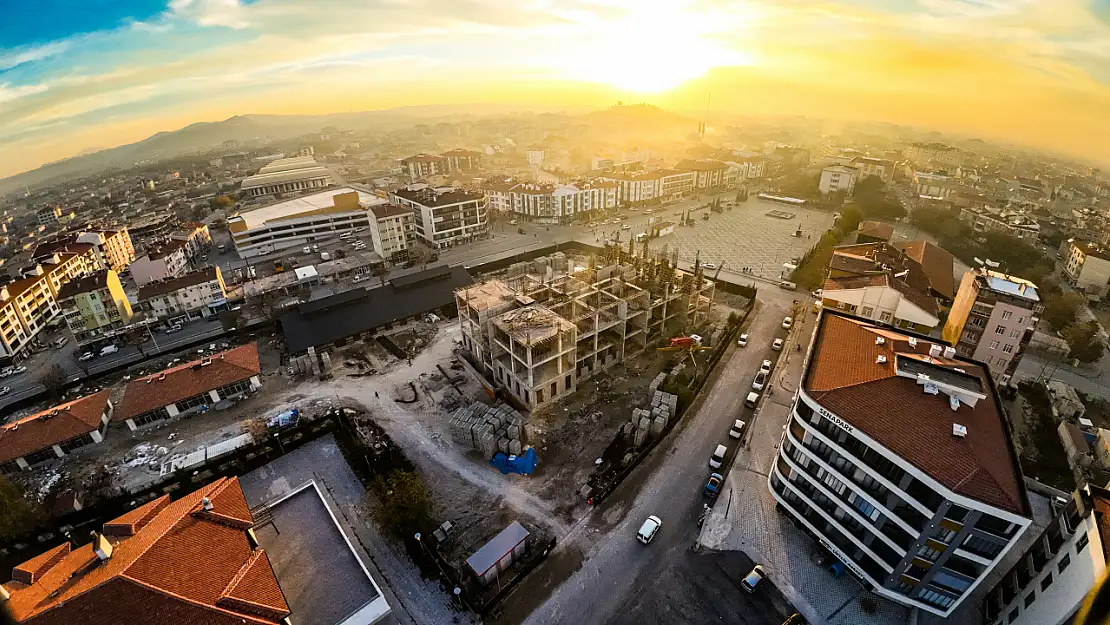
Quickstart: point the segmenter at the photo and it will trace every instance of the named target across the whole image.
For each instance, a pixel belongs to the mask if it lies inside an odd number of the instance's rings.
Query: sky
[[[606,106],[627,98],[674,108],[702,108],[710,92],[714,113],[795,114],[846,120],[888,121],[1044,148],[1110,166],[1110,0],[169,0],[0,0],[0,178],[83,152],[137,141],[157,132],[246,113],[308,114],[379,109],[407,105],[485,102]]]

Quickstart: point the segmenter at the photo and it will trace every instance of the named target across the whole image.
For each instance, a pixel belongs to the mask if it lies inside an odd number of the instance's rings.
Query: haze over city
[[[382,3],[210,0],[83,2],[7,3],[0,34],[0,177],[99,147],[111,147],[200,121],[216,121],[237,114],[319,114],[426,104],[495,103],[519,106],[607,106],[618,100],[646,101],[671,109],[705,111],[707,98],[714,120],[734,114],[800,114],[819,118],[886,121],[1041,147],[1098,162],[1110,162],[1110,118],[1110,3],[1105,0],[890,0],[697,1],[623,0],[524,3],[483,0]]]

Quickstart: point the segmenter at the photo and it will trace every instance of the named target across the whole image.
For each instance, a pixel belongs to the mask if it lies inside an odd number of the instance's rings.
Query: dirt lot
[[[1023,384],[1015,399],[1007,403],[1006,408],[1015,436],[1015,446],[1018,452],[1023,471],[1027,476],[1069,493],[1076,488],[1075,479],[1067,460],[1066,454],[1057,431],[1057,422],[1052,414],[1050,401],[1042,385]]]

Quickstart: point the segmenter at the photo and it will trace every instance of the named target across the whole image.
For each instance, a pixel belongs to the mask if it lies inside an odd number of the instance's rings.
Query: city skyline
[[[714,113],[808,115],[834,119],[887,121],[1040,147],[1097,163],[1110,163],[1110,147],[1097,139],[1110,133],[1104,113],[1110,101],[1110,1],[858,0],[843,4],[806,0],[790,2],[628,1],[510,4],[489,0],[362,6],[346,2],[297,3],[284,0],[193,0],[72,3],[53,0],[44,8],[16,8],[0,29],[0,176],[8,176],[87,151],[138,141],[154,133],[246,113],[311,114],[380,109],[406,105],[484,102],[602,106],[630,97],[672,109],[703,109],[711,91]],[[67,19],[43,20],[53,13]]]

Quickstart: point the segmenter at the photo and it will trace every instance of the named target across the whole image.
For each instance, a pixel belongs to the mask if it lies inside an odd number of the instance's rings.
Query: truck
[[[321,260],[325,262],[329,261],[331,259],[331,255],[327,252],[321,252],[320,255]]]

